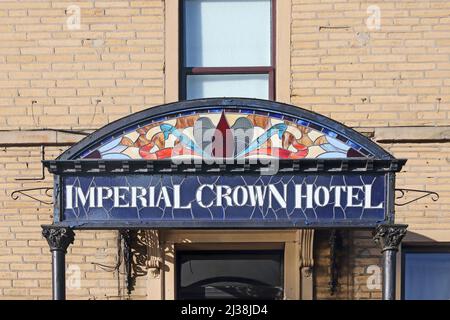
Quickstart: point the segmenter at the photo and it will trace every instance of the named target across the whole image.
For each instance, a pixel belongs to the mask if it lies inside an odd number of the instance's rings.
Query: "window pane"
[[[450,253],[405,253],[405,299],[426,300],[446,300],[450,299]]]
[[[238,251],[211,252],[200,251],[198,252],[180,252],[177,256],[178,268],[178,299],[204,299],[233,298],[260,299],[281,299],[283,295],[283,251],[262,251],[258,252]]]
[[[271,66],[271,52],[270,48],[271,40],[271,0],[185,0],[184,25],[185,53],[185,67],[219,67],[242,66]]]
[[[192,99],[218,97],[238,97],[249,98],[268,99],[269,76],[266,74],[242,74],[237,75],[187,75],[187,99]]]

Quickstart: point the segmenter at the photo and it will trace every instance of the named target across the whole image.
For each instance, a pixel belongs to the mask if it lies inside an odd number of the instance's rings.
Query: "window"
[[[407,300],[446,300],[450,299],[450,250],[441,250],[437,251],[436,248],[432,250],[420,249],[406,249],[403,254],[403,298]]]
[[[227,251],[181,251],[177,253],[177,299],[184,299],[283,299],[283,251],[268,250],[248,251]]]
[[[274,14],[274,0],[183,0],[181,9],[182,15],[181,47],[182,49],[180,95],[183,99],[192,99],[214,97],[242,97],[266,99],[274,99],[274,59],[275,55],[274,34],[275,23]]]

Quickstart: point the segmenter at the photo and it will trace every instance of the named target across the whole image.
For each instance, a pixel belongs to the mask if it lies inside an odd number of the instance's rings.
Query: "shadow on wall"
[[[403,240],[402,244],[407,244],[422,245],[426,245],[437,244],[442,242],[427,236],[407,230],[407,232],[404,239]],[[449,232],[448,230],[444,232]]]

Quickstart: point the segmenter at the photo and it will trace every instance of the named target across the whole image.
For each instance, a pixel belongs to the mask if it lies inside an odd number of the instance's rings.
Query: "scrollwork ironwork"
[[[137,277],[146,275],[149,268],[147,264],[148,258],[148,246],[151,241],[148,237],[146,231],[148,230],[132,230],[124,229],[119,231],[118,242],[117,263],[114,265],[106,265],[92,262],[92,264],[99,266],[103,270],[109,272],[116,272],[121,275],[125,275],[125,282],[128,296],[134,289]],[[121,272],[122,263],[124,266],[124,272]]]
[[[407,193],[412,192],[419,193],[423,193],[423,195],[417,197],[411,200],[402,203],[396,201],[394,205],[400,206],[404,206],[424,198],[430,196],[433,202],[434,201],[435,202],[439,200],[439,194],[435,192],[431,191],[422,190],[414,189],[398,188],[400,189],[395,189],[396,192],[400,192],[400,195],[396,196],[395,200],[397,200],[405,198]]]
[[[16,190],[11,193],[11,198],[14,200],[18,200],[21,194],[22,195],[29,198],[30,198],[43,204],[49,205],[53,205],[53,201],[46,201],[38,198],[29,194],[27,194],[27,192],[34,191],[44,190],[45,195],[48,197],[53,198],[52,194],[50,194],[50,191],[53,191],[53,187],[38,187],[36,188],[31,188]]]

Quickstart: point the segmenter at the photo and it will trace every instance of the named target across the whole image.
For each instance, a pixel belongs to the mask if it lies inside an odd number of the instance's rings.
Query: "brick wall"
[[[164,1],[1,1],[0,7],[0,130],[55,129],[96,129],[109,122],[151,106],[163,103],[164,35]],[[51,294],[50,287],[50,254],[47,245],[41,235],[40,225],[51,222],[51,206],[41,204],[22,195],[18,201],[11,200],[11,193],[16,189],[50,186],[52,181],[48,174],[46,181],[20,182],[15,178],[40,176],[40,147],[22,146],[1,149],[1,174],[0,255],[0,298],[49,298]],[[108,272],[94,262],[113,267],[116,263],[117,241],[117,232],[77,232],[75,243],[69,247],[67,262],[69,266],[79,267],[81,274],[81,289],[68,289],[68,298],[111,299],[121,296],[126,297],[124,277],[117,272]],[[81,29],[70,31],[66,23],[74,13],[68,9],[71,4],[81,7]],[[62,148],[46,148],[46,159],[53,159],[62,152]],[[33,192],[33,196],[47,200],[43,192]],[[21,132],[13,136],[18,139],[10,142],[21,143]],[[145,294],[139,288],[133,293],[137,296]]]
[[[374,243],[372,232],[365,230],[352,231],[346,230],[338,232],[341,240],[337,243],[336,259],[337,281],[336,283],[335,292],[332,293],[330,287],[332,268],[330,267],[331,263],[330,250],[330,240],[331,232],[328,230],[318,230],[315,232],[314,259],[315,263],[314,272],[314,299],[323,300],[374,299],[381,299],[381,261],[380,248]]]
[[[450,3],[446,1],[415,0],[407,1],[377,1],[293,0],[292,45],[292,99],[294,103],[321,113],[352,126],[369,126],[448,125],[450,108],[450,81],[448,77],[450,70]],[[371,14],[366,11],[369,6],[378,6],[381,17],[379,30],[368,28],[366,23]]]
[[[147,107],[163,103],[164,35],[163,15],[164,2],[160,0],[138,1],[4,1],[0,2],[0,110],[0,130],[48,128],[97,128],[102,125]],[[79,30],[69,30],[67,25],[74,13],[70,10],[66,12],[70,5],[78,5],[81,9],[81,24]]]
[[[41,176],[40,146],[45,143],[46,159],[53,159],[69,145],[84,135],[54,139],[34,129],[84,130],[97,128],[116,119],[164,101],[164,11],[165,5],[163,0],[56,1],[42,0],[28,1],[0,1],[0,170],[0,299],[9,298],[45,299],[50,297],[50,256],[47,245],[40,235],[40,225],[51,222],[52,207],[22,196],[16,201],[11,200],[11,193],[16,189],[49,186],[53,183],[48,173],[44,181],[16,181],[20,178]],[[291,99],[293,104],[318,112],[361,130],[377,135],[383,133],[382,145],[398,157],[407,157],[409,161],[403,173],[398,175],[397,186],[437,191],[441,198],[436,202],[426,198],[407,206],[397,208],[397,222],[409,223],[411,231],[419,233],[429,230],[448,230],[450,226],[449,114],[450,90],[450,5],[449,1],[401,0],[372,1],[344,0],[292,0],[291,49]],[[113,299],[125,295],[123,275],[103,270],[91,262],[112,265],[116,263],[117,237],[116,232],[78,232],[67,256],[68,264],[78,265],[81,272],[81,289],[68,291],[68,298],[99,299]],[[344,273],[339,291],[334,297],[328,295],[327,234],[319,234],[316,243],[316,297],[321,299],[340,298],[380,298],[380,291],[367,289],[367,266],[380,264],[379,252],[367,232],[345,233]],[[367,28],[367,7],[375,5],[381,9],[381,23],[379,31]],[[65,11],[73,3],[81,8],[81,30],[68,30],[66,23],[73,13]],[[133,297],[145,297],[143,279]],[[48,200],[42,191],[31,194],[43,200]],[[405,135],[400,139],[396,132],[400,127]],[[431,130],[438,133],[430,138],[428,134]]]
[[[48,173],[44,181],[20,181],[16,179],[38,177],[41,173],[40,165],[41,153],[39,147],[22,148],[12,147],[0,149],[0,166],[2,173],[0,180],[2,187],[0,195],[1,212],[0,217],[0,298],[17,299],[32,298],[46,299],[51,298],[51,258],[48,246],[41,234],[41,224],[49,224],[52,220],[52,207],[38,202],[23,195],[16,202],[11,199],[12,192],[21,189],[40,187],[52,185],[52,179]],[[115,298],[119,292],[123,293],[124,277],[116,272],[107,272],[93,262],[108,266],[114,266],[117,261],[117,232],[100,232],[86,231],[77,232],[75,243],[69,247],[66,259],[68,267],[67,279],[68,289],[68,297],[73,298],[81,297],[93,299],[104,298]],[[43,201],[51,201],[42,190],[26,193]],[[61,153],[61,148],[49,148],[45,149],[49,160]],[[75,288],[76,284],[72,280],[74,273],[80,271],[81,288]]]
[[[410,231],[419,233],[423,230],[431,229],[438,230],[450,230],[450,144],[448,143],[408,143],[384,145],[384,147],[398,157],[408,158],[409,159],[404,169],[397,176],[397,187],[432,191],[439,194],[439,200],[435,202],[429,197],[423,199],[405,206],[398,206],[396,209],[398,223],[408,223]],[[404,200],[411,200],[416,196],[421,195],[412,193]]]

